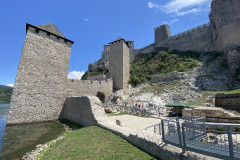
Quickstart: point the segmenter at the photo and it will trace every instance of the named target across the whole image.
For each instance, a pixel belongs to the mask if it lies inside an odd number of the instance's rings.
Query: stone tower
[[[209,16],[210,21],[212,29],[214,44],[216,50],[219,51],[224,51],[228,60],[228,62],[230,70],[234,72],[239,67],[240,55],[240,13],[240,1],[238,0],[213,0],[211,6],[211,13]]]
[[[168,39],[171,37],[171,33],[170,30],[169,25],[165,24],[163,25],[162,25],[156,28],[154,28],[155,34],[155,44],[160,43],[158,42],[163,42],[163,41]]]
[[[135,57],[134,52],[134,41],[128,41],[130,40],[126,41],[126,42],[129,47],[130,63],[132,63],[133,62]]]
[[[110,51],[109,53],[110,49],[109,45],[105,45],[104,47],[104,51],[102,53],[102,61],[109,61],[109,57]]]
[[[129,50],[129,47],[124,39],[120,38],[119,38],[113,42],[110,43],[110,49],[109,68],[109,76],[113,78],[113,87],[115,90],[122,89],[126,88],[127,85],[129,80],[130,70]]]
[[[24,123],[38,121],[54,120],[58,118],[62,109],[66,94],[67,79],[70,55],[73,42],[65,38],[63,34],[59,31],[53,23],[39,26],[35,26],[28,24],[26,26],[26,35],[18,70],[13,91],[7,123]]]

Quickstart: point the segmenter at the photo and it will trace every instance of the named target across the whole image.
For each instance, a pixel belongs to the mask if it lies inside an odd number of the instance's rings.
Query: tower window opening
[[[35,32],[37,34],[39,34],[39,29],[36,29]]]

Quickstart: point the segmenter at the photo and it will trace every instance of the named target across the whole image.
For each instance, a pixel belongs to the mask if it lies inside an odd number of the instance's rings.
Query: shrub
[[[161,59],[165,60],[169,55],[167,52],[163,52],[161,55]]]
[[[219,131],[224,131],[224,127],[220,126],[218,126],[216,130]]]

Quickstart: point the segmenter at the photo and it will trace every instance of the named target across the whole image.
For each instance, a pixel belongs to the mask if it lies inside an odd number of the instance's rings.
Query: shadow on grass
[[[72,129],[70,130],[75,130],[83,128],[84,126],[80,124],[70,121],[66,119],[59,119],[58,121],[63,124],[69,127],[70,128]]]

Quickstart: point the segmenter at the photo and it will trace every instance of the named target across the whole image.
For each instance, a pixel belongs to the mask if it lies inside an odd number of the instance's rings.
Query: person
[[[177,116],[176,115],[175,111],[173,111],[173,117]]]
[[[163,112],[161,107],[160,109],[159,107],[159,112],[158,110],[159,114],[159,117],[162,117]]]

